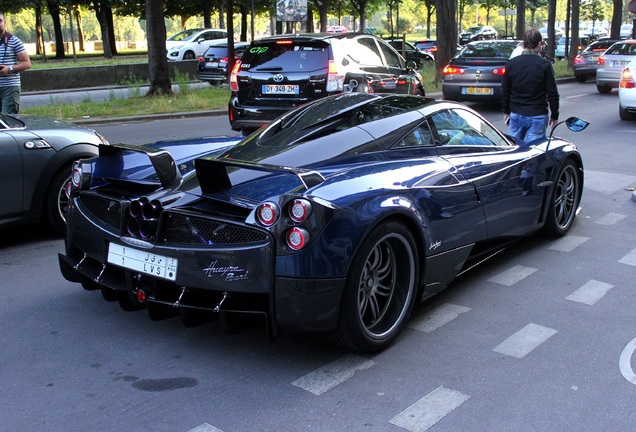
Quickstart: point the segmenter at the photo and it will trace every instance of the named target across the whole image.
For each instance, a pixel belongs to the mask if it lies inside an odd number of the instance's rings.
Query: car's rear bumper
[[[463,102],[475,102],[498,103],[501,101],[501,83],[464,83],[442,82],[442,90],[444,99]],[[466,89],[475,87],[482,88],[487,88],[491,89],[491,94],[468,94]]]
[[[85,287],[109,290],[118,297],[125,297],[141,308],[146,303],[155,303],[180,308],[239,314],[265,314],[272,326],[307,331],[323,331],[335,329],[345,278],[318,279],[303,277],[276,277],[274,273],[275,254],[272,240],[266,235],[259,240],[243,244],[234,243],[227,246],[215,244],[214,238],[191,245],[184,244],[182,239],[204,237],[202,226],[193,220],[207,217],[190,215],[172,229],[180,238],[178,245],[164,244],[160,246],[146,242],[131,242],[120,234],[116,215],[108,214],[108,220],[98,216],[113,212],[118,207],[109,204],[107,209],[98,209],[95,204],[89,209],[76,199],[69,207],[65,254],[59,254],[59,264],[62,275],[69,281],[82,283]],[[129,265],[128,256],[122,256],[120,263],[109,256],[109,249],[117,247],[112,245],[117,245],[136,252],[142,252],[151,259],[140,268]],[[167,273],[153,271],[156,257],[167,258],[175,263],[173,276],[166,277]],[[248,237],[250,227],[235,225],[242,237]],[[216,231],[227,228],[225,222]],[[163,217],[159,224],[168,224]],[[187,232],[189,222],[192,233]]]
[[[228,105],[228,110],[230,122],[232,129],[238,131],[244,129],[257,129],[269,123],[279,116],[296,107],[294,106],[285,107],[263,106],[246,106],[240,105],[236,97],[232,97]]]

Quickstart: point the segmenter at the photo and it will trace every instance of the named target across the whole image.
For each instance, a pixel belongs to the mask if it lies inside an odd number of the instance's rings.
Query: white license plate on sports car
[[[299,85],[263,85],[262,90],[262,94],[299,94]]]
[[[489,88],[481,87],[464,87],[460,90],[462,94],[475,95],[492,95],[493,93],[493,88],[487,87]]]
[[[178,263],[177,259],[156,254],[113,243],[109,244],[107,261],[112,264],[153,276],[175,281],[177,272]]]

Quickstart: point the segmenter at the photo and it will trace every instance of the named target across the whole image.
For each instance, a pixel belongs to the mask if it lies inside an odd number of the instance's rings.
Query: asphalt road
[[[616,93],[599,95],[593,83],[560,85],[563,118],[575,114],[593,122],[587,130],[576,135],[563,127],[557,133],[576,142],[584,156],[586,180],[581,211],[569,235],[557,240],[540,236],[527,239],[454,282],[448,290],[417,307],[410,324],[394,346],[379,354],[360,356],[305,335],[282,334],[270,345],[260,325],[234,335],[224,335],[216,323],[186,329],[176,319],[153,323],[144,312],[124,313],[118,305],[61,278],[56,255],[64,243],[31,226],[0,235],[0,380],[2,392],[0,431],[185,431],[200,432],[285,431],[628,431],[634,429],[636,389],[636,301],[633,284],[636,261],[635,205],[628,188],[636,186],[634,133],[636,124],[619,121]],[[129,142],[228,133],[224,116],[95,126],[111,140]],[[501,127],[501,114],[491,108],[474,106]]]

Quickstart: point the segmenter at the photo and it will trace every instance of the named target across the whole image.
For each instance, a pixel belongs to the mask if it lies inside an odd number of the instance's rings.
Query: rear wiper
[[[268,67],[256,68],[257,71],[282,71],[283,69],[283,68],[279,66],[277,67]]]

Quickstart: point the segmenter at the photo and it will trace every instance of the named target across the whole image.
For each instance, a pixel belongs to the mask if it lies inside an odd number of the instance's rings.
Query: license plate
[[[109,247],[107,261],[112,264],[157,277],[175,281],[177,272],[178,263],[177,259],[156,254],[113,243],[109,243]]]
[[[299,94],[299,85],[263,85],[262,90],[262,94]]]
[[[625,61],[619,60],[613,60],[615,61],[611,61],[611,67],[622,66],[626,65],[629,62]]]
[[[215,68],[219,66],[218,62],[207,62],[205,65],[206,68]]]
[[[493,89],[491,88],[479,87],[464,87],[460,90],[462,94],[475,95],[492,95],[493,93]]]

